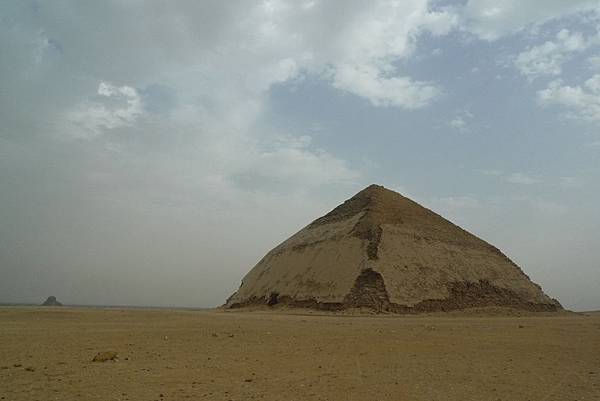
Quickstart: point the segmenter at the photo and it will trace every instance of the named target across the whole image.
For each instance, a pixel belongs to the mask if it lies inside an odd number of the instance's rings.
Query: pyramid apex
[[[385,208],[404,205],[409,199],[395,191],[378,184],[371,184],[353,196],[349,201],[358,202],[365,208],[371,209],[377,205]]]
[[[386,198],[390,196],[390,195],[395,196],[402,196],[397,192],[387,188],[382,185],[376,184],[371,184],[352,197],[355,198],[367,199],[369,200]]]
[[[370,184],[370,185],[366,187],[358,193],[368,192],[370,193],[374,192],[376,192],[391,191],[382,185],[376,184]]]
[[[365,190],[378,190],[387,189],[382,185],[378,185],[380,184],[373,183],[366,187]]]
[[[355,197],[361,196],[365,196],[370,197],[380,195],[390,195],[392,194],[396,196],[401,195],[401,194],[382,185],[376,184],[371,184],[356,194]]]

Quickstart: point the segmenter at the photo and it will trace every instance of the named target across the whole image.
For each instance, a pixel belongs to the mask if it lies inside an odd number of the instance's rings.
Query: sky
[[[101,2],[5,0],[0,1],[0,302],[42,302],[49,294],[68,304],[134,305],[209,307],[220,305],[239,286],[241,278],[275,245],[370,184],[377,183],[402,193],[500,248],[551,296],[573,310],[600,309],[600,1],[532,0],[400,1],[316,0],[272,1],[105,1]]]

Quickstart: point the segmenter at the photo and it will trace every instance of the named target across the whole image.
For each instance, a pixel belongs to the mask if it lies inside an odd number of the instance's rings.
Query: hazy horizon
[[[86,3],[67,1],[6,1],[0,8],[0,302],[38,304],[52,294],[65,304],[202,307],[219,306],[239,285],[243,276],[274,246],[370,184],[378,183],[409,197],[502,250],[553,298],[572,310],[600,310],[600,58],[600,2],[587,0],[538,2],[509,0],[405,1],[211,1]]]

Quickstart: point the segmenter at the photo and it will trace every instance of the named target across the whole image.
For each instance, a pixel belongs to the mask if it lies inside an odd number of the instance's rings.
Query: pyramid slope
[[[254,305],[282,303],[290,306],[307,307],[328,310],[364,307],[378,311],[411,312],[449,310],[481,306],[508,306],[532,310],[549,311],[559,309],[560,305],[549,297],[523,273],[521,269],[496,248],[400,194],[376,185],[371,185],[324,216],[317,219],[268,253],[244,278],[238,291],[227,300],[225,307],[233,308]]]

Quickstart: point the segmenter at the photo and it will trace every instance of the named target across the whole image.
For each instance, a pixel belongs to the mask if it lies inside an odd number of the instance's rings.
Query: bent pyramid
[[[380,312],[384,311],[402,313],[452,310],[473,307],[499,306],[538,311],[554,311],[561,308],[558,301],[551,299],[514,263],[496,248],[400,194],[376,185],[371,185],[324,216],[319,218],[272,250],[245,276],[239,289],[226,301],[225,308],[282,304],[291,307],[305,307],[326,310],[340,310],[350,308],[367,308]]]

